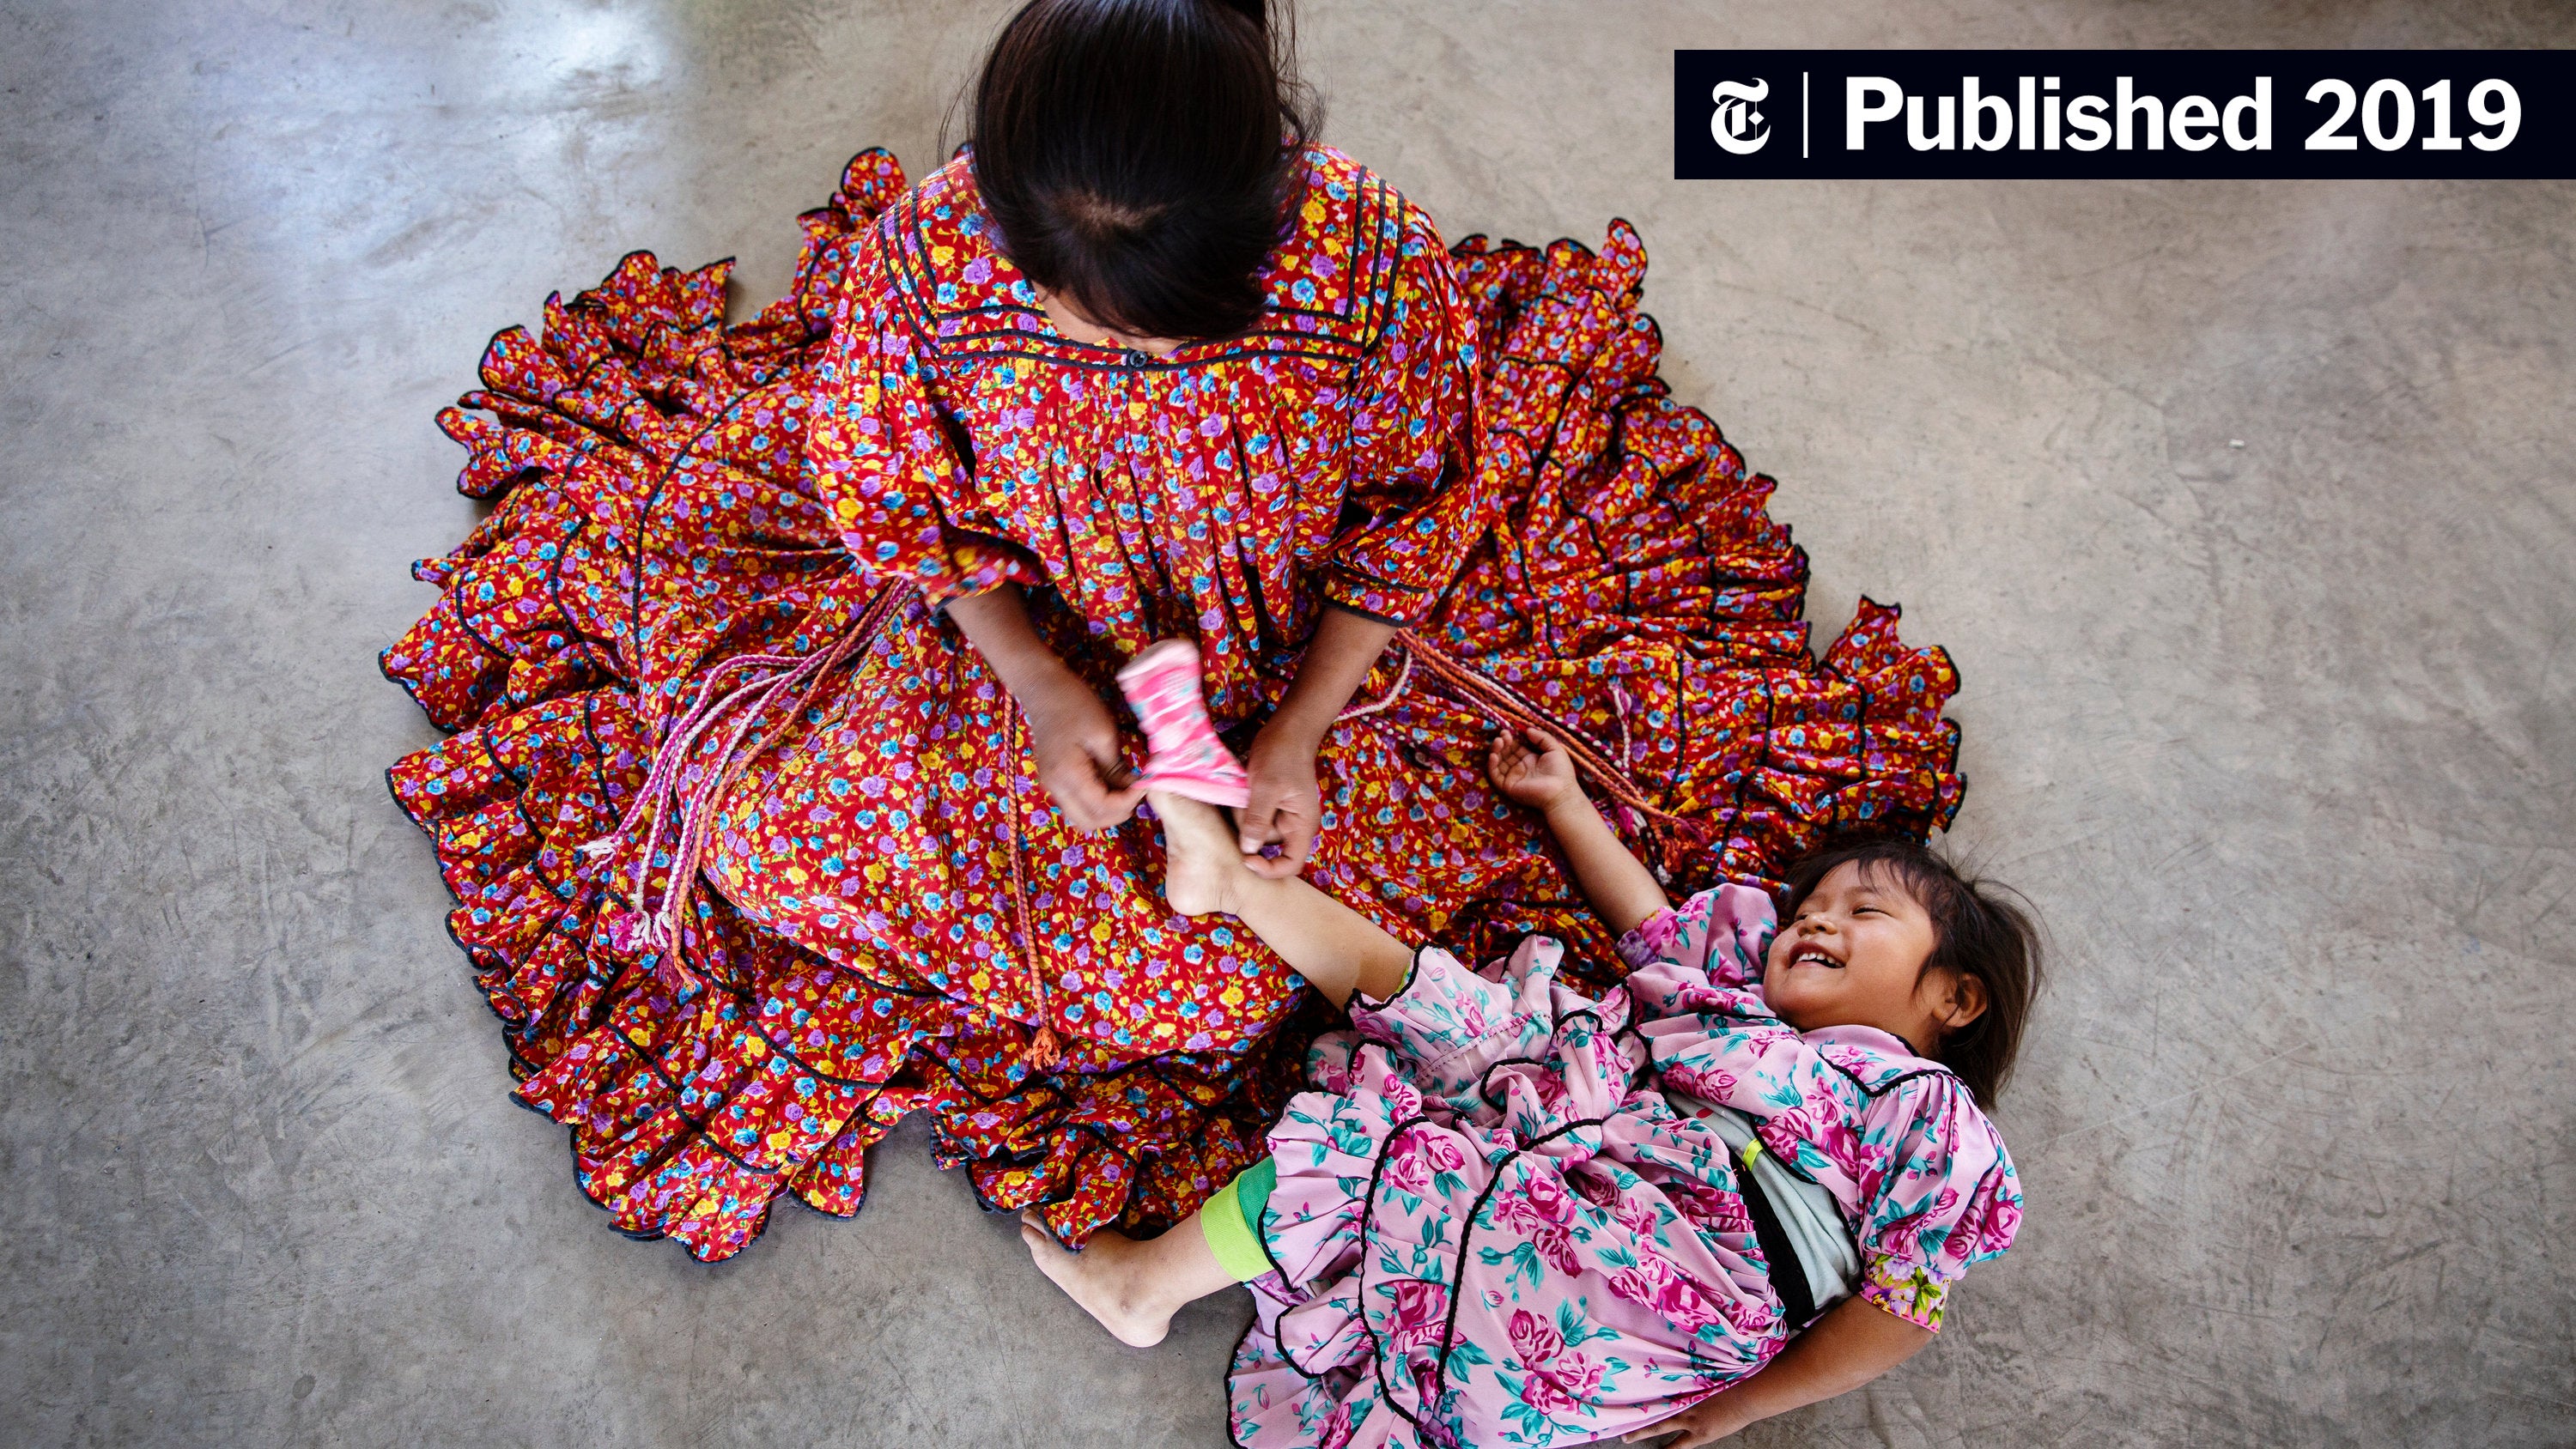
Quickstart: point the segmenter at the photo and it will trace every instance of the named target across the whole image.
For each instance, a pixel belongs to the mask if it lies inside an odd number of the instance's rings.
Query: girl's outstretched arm
[[[1517,803],[1541,810],[1592,906],[1616,934],[1624,935],[1671,904],[1651,872],[1625,847],[1582,790],[1569,755],[1560,743],[1541,731],[1506,731],[1496,737],[1489,758],[1489,775],[1498,789]]]
[[[1692,1449],[1719,1441],[1758,1421],[1859,1388],[1912,1356],[1931,1341],[1934,1333],[1895,1316],[1864,1298],[1852,1297],[1834,1306],[1805,1331],[1792,1339],[1767,1366],[1672,1418],[1626,1435],[1624,1442],[1640,1442],[1679,1432],[1663,1449]]]

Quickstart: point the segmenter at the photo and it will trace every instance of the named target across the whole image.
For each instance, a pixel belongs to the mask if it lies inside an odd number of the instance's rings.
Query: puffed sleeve
[[[1429,218],[1408,203],[1402,208],[1398,260],[1389,272],[1386,321],[1363,364],[1353,407],[1346,501],[1363,516],[1333,543],[1320,580],[1326,598],[1345,608],[1399,625],[1413,623],[1438,599],[1490,522],[1491,491],[1478,476],[1472,454],[1477,339],[1473,312],[1456,279],[1448,252]]]
[[[1867,1202],[1858,1239],[1863,1266],[1860,1295],[1898,1317],[1934,1332],[1941,1325],[1948,1289],[1971,1265],[2000,1255],[2010,1245],[2022,1213],[2018,1180],[2000,1137],[1963,1084],[1944,1073],[1921,1076],[1905,1084],[1909,1110],[1886,1155],[1876,1193]]]
[[[1770,943],[1776,931],[1776,911],[1767,892],[1731,881],[1696,895],[1679,905],[1657,912],[1624,935],[1617,943],[1618,954],[1631,971],[1648,976],[1638,1002],[1647,1015],[1667,1015],[1678,1008],[1653,999],[1686,985],[1758,991]]]
[[[816,405],[806,450],[816,487],[861,570],[884,581],[916,584],[934,607],[1011,582],[1042,584],[1044,575],[1029,554],[1000,538],[952,525],[951,510],[973,508],[976,494],[969,465],[960,455],[961,432],[933,397],[934,366],[899,294],[887,259],[896,208],[856,259],[832,314],[832,335],[817,375]]]
[[[1773,1013],[1760,995],[1762,966],[1777,920],[1767,893],[1730,882],[1651,916],[1620,939],[1617,951],[1632,970],[1622,985],[1661,1082],[1668,1087],[1765,1116],[1801,1099],[1797,1084],[1814,1070],[1818,1059],[1797,1033]]]

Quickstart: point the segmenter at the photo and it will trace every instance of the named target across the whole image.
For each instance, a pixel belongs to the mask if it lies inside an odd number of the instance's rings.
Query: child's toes
[[[1056,1246],[1052,1237],[1045,1229],[1041,1219],[1033,1208],[1020,1214],[1020,1236],[1033,1254],[1043,1255],[1044,1251]]]

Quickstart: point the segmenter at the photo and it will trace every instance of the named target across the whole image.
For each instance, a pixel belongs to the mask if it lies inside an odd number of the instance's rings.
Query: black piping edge
[[[376,663],[382,677],[402,690],[430,725],[444,736],[452,736],[469,726],[448,726],[441,723],[434,712],[421,700],[416,687],[412,682],[394,673],[389,666],[389,657],[399,643],[389,645],[377,652]]]

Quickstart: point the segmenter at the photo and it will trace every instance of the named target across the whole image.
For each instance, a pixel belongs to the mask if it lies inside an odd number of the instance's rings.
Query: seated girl
[[[1167,898],[1184,915],[1233,914],[1326,995],[1353,1003],[1354,1030],[1324,1038],[1310,1062],[1313,1082],[1269,1136],[1270,1154],[1174,1231],[1142,1242],[1104,1231],[1079,1255],[1026,1228],[1038,1266],[1123,1342],[1158,1343],[1178,1306],[1238,1281],[1250,1284],[1258,1310],[1229,1377],[1232,1434],[1244,1446],[1579,1444],[1621,1434],[1705,1445],[1757,1420],[1861,1386],[1929,1343],[1960,1273],[2007,1248],[2019,1217],[2018,1183],[1997,1131],[1982,1111],[2009,1070],[2039,967],[2026,918],[1918,845],[1879,841],[1825,852],[1791,872],[1785,929],[1763,890],[1729,883],[1674,907],[1587,801],[1563,748],[1537,733],[1495,741],[1489,772],[1510,799],[1542,811],[1633,974],[1597,1001],[1557,982],[1560,946],[1541,936],[1481,974],[1434,946],[1412,951],[1304,881],[1253,875],[1216,807],[1156,793],[1168,844]]]

